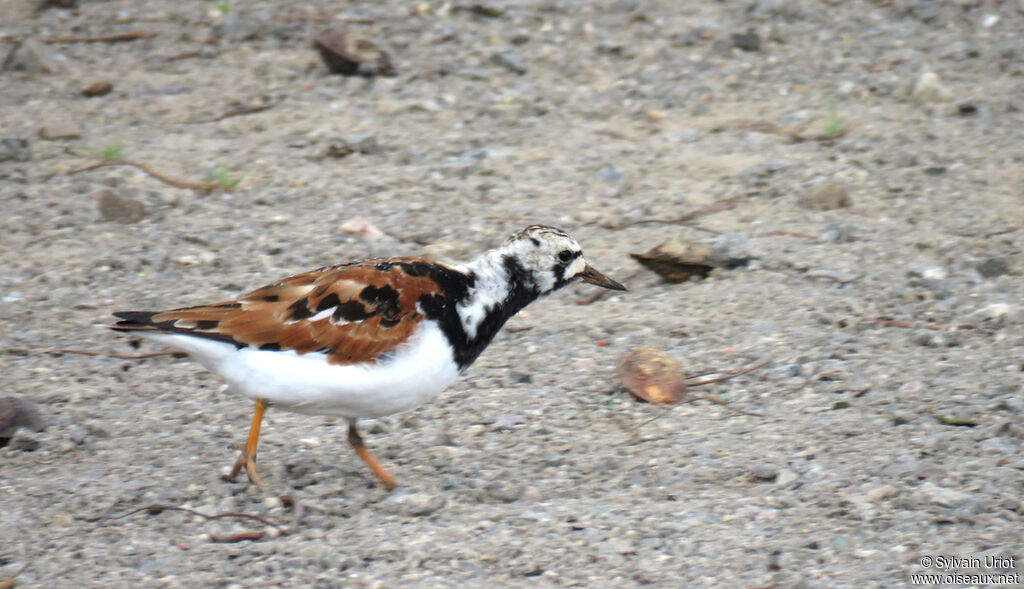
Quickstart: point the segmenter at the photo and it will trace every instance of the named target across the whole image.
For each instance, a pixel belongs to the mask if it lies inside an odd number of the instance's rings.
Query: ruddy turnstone
[[[255,465],[260,428],[265,409],[272,407],[299,413],[342,417],[348,421],[348,443],[386,487],[394,488],[395,480],[368,450],[357,428],[357,419],[379,417],[412,409],[442,393],[481,354],[507,320],[534,300],[578,280],[613,290],[627,289],[588,265],[576,240],[555,227],[533,225],[510,236],[500,248],[487,252],[466,265],[447,265],[424,259],[407,257],[350,262],[324,267],[289,277],[226,302],[154,312],[146,311],[117,312],[114,330],[135,333],[184,352],[227,381],[233,389],[256,401],[249,437],[229,475],[233,480],[244,467],[250,480],[263,489]]]

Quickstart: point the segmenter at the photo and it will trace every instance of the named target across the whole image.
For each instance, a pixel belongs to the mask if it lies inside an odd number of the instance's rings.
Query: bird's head
[[[614,290],[626,291],[624,286],[593,268],[584,258],[582,249],[576,240],[563,231],[554,227],[539,225],[532,225],[510,236],[501,249],[502,254],[507,256],[507,264],[513,264],[522,269],[526,281],[541,294],[546,294],[577,280]]]

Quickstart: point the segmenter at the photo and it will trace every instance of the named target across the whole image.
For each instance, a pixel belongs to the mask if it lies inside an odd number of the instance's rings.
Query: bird
[[[128,311],[112,313],[118,320],[108,328],[147,338],[189,355],[206,369],[224,379],[233,390],[256,402],[249,434],[227,478],[234,481],[243,469],[256,487],[265,489],[255,465],[262,418],[269,407],[302,414],[344,418],[348,424],[348,443],[385,488],[393,489],[398,483],[369,450],[356,424],[359,418],[375,418],[410,410],[438,396],[471,366],[510,318],[538,298],[578,281],[621,292],[627,287],[596,270],[584,257],[579,243],[565,231],[549,226],[532,224],[508,237],[500,247],[485,252],[466,264],[448,264],[417,257],[395,257],[340,263],[297,274],[252,291],[230,301],[158,311]]]

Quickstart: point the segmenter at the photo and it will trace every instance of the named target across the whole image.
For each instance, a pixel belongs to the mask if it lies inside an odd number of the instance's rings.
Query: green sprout
[[[113,140],[101,147],[86,146],[77,148],[76,151],[81,155],[97,158],[107,162],[120,161],[124,159],[124,153],[125,147],[122,141],[118,140]]]
[[[829,99],[829,115],[824,128],[824,137],[829,138],[834,138],[840,136],[844,131],[844,120],[839,116],[834,99]]]
[[[220,188],[224,190],[232,190],[237,187],[243,178],[243,174],[237,172],[233,172],[225,166],[221,164],[216,164],[209,173],[208,177],[211,183],[215,183]]]

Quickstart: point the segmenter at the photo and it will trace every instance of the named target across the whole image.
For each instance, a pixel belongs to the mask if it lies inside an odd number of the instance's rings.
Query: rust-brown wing
[[[293,350],[298,353],[324,352],[331,364],[348,364],[374,360],[408,339],[425,317],[416,308],[421,296],[442,294],[440,286],[422,273],[411,274],[405,269],[418,265],[436,263],[418,259],[398,258],[387,260],[375,260],[328,267],[296,275],[253,291],[233,301],[152,313],[116,313],[123,320],[113,327],[122,330],[156,330],[186,334],[269,350]]]

